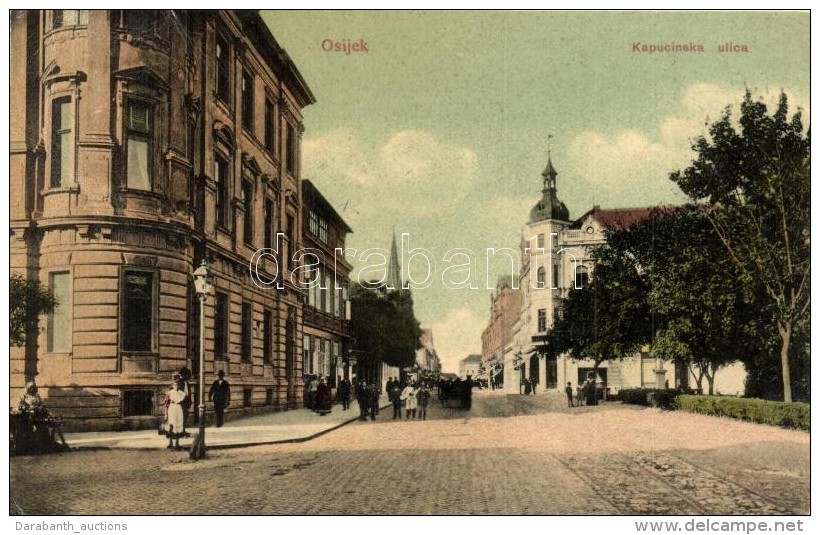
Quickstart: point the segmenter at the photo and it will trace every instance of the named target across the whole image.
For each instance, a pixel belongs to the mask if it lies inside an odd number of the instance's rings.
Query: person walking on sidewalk
[[[392,378],[389,382],[388,396],[393,408],[393,419],[401,419],[402,400],[401,397],[402,392],[399,386],[398,382],[393,383]]]
[[[178,450],[180,449],[179,440],[183,433],[183,405],[186,395],[183,389],[183,382],[177,379],[166,393],[165,407],[166,405],[167,435],[169,442],[167,448]]]
[[[357,385],[356,392],[356,397],[360,412],[360,420],[366,420],[368,411],[369,403],[369,394],[366,382],[363,380]]]
[[[417,402],[415,385],[412,383],[406,386],[400,395],[400,399],[404,401],[405,407],[406,419],[416,418]]]
[[[377,415],[379,411],[379,407],[380,397],[381,393],[376,383],[373,383],[368,386],[368,398],[369,402],[368,407],[371,421],[375,421]]]
[[[573,400],[573,389],[570,381],[569,383],[568,381],[565,391],[567,398],[568,404],[568,408],[570,408],[574,407]]]
[[[323,416],[331,412],[332,408],[332,392],[324,377],[322,377],[319,381],[316,393],[314,408],[315,412]]]
[[[418,390],[416,396],[418,404],[418,418],[422,420],[426,420],[426,416],[427,408],[429,402],[430,396],[430,392],[428,388],[423,384]]]
[[[230,404],[230,387],[228,382],[224,378],[225,374],[223,370],[219,370],[217,374],[218,378],[212,385],[209,391],[209,401],[213,401],[216,418],[216,427],[222,427],[224,420],[224,414],[225,408]]]
[[[341,380],[339,387],[339,395],[343,410],[348,410],[350,406],[351,390],[351,385],[350,381],[346,378]]]

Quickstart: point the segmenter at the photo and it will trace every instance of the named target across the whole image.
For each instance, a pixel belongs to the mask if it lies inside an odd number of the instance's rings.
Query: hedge
[[[691,395],[680,395],[675,398],[674,407],[680,410],[702,414],[717,416],[724,416],[752,422],[798,429],[810,431],[810,405],[806,403],[796,402],[789,403],[756,399],[713,396]]]
[[[617,395],[618,399],[625,403],[647,406],[654,406],[666,409],[674,409],[674,403],[675,397],[685,393],[682,389],[658,389],[634,388],[632,389],[621,389]]]

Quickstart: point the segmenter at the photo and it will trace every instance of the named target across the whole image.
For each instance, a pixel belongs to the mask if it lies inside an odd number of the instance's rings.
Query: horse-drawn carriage
[[[471,405],[472,385],[472,381],[450,380],[441,380],[438,386],[438,396],[442,406],[447,408],[470,409]]]

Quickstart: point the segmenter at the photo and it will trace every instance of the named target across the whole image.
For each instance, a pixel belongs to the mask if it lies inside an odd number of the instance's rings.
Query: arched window
[[[546,288],[546,271],[544,266],[538,268],[537,273],[537,288]]]
[[[587,268],[580,266],[576,268],[575,275],[575,289],[580,289],[584,288],[587,284],[589,280],[589,274]]]

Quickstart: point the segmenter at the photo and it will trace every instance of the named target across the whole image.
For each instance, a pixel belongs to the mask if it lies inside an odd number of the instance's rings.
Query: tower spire
[[[544,182],[544,191],[551,190],[555,191],[556,187],[556,180],[557,172],[554,168],[551,161],[551,142],[554,135],[550,134],[548,136],[548,160],[546,168],[542,173],[542,175]]]
[[[401,267],[399,263],[396,239],[395,230],[395,226],[393,229],[390,258],[388,266],[387,281],[387,285],[389,289],[398,290],[402,288],[401,275]]]

